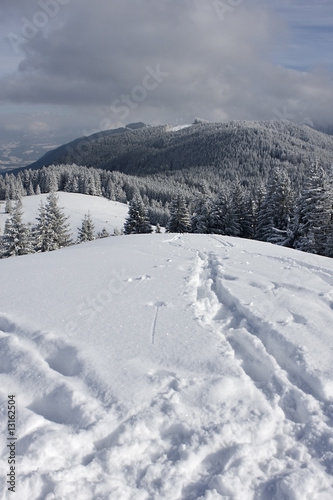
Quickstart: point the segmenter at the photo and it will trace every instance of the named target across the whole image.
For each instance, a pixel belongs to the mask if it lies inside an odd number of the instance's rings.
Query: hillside
[[[204,177],[213,184],[218,179],[234,180],[236,177],[248,183],[267,178],[272,168],[282,165],[296,181],[304,170],[318,158],[327,169],[333,163],[333,138],[306,126],[297,125],[286,121],[264,122],[197,123],[191,126],[183,127],[160,126],[156,127],[125,128],[101,132],[88,137],[78,139],[48,153],[29,167],[35,169],[54,164],[74,164],[119,171],[126,174],[142,176],[156,174],[171,176],[186,171],[192,176],[200,178]]]
[[[59,205],[68,219],[72,236],[76,239],[78,231],[76,230],[81,226],[84,216],[89,212],[95,227],[96,234],[105,228],[112,235],[115,229],[121,230],[123,226],[128,213],[128,206],[124,204],[98,197],[73,193],[58,192]],[[33,226],[37,223],[36,219],[39,213],[39,208],[42,201],[45,206],[47,200],[48,194],[40,194],[42,195],[26,196],[22,198],[23,210],[23,222]],[[0,227],[3,231],[8,214],[5,214],[5,203],[0,201]]]
[[[333,351],[332,335],[333,305],[333,260],[259,242],[214,235],[163,235],[151,234],[104,239],[48,253],[0,260],[0,274],[4,289],[0,301],[0,387],[1,421],[0,499],[6,500],[14,496],[5,483],[8,470],[7,395],[14,395],[18,414],[15,446],[17,462],[16,495],[21,500],[41,499],[204,500],[232,498],[236,500],[330,500],[333,496]]]

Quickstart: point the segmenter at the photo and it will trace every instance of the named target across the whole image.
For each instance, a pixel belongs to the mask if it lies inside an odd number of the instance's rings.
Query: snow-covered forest
[[[255,185],[258,179],[266,181],[272,169],[283,167],[291,177],[293,184],[298,185],[304,173],[316,157],[320,159],[324,167],[329,169],[333,159],[333,137],[306,126],[282,120],[274,120],[265,122],[235,121],[220,123],[195,123],[189,126],[146,126],[142,123],[138,129],[131,125],[119,129],[104,131],[86,137],[82,137],[49,152],[29,167],[36,170],[48,165],[74,164],[120,172],[141,177],[162,174],[179,177],[181,171],[185,177],[191,177],[197,181],[204,177],[212,185],[217,177],[224,181],[233,180],[236,176],[242,184]]]
[[[182,172],[176,177],[160,179],[156,178],[130,176],[122,173],[71,165],[45,167],[40,170],[24,170],[16,175],[8,174],[0,178],[0,199],[6,200],[7,212],[11,211],[11,201],[26,195],[61,191],[101,196],[124,203],[136,203],[145,208],[148,223],[165,227],[171,232],[187,232],[228,235],[274,243],[316,254],[333,257],[333,196],[332,179],[324,168],[316,161],[307,170],[301,187],[297,190],[285,170],[278,168],[272,171],[267,183],[261,182],[255,187],[244,186],[237,180],[212,185],[204,179],[199,183],[191,181],[191,177],[184,179]],[[124,233],[138,232],[127,225]],[[17,225],[17,231],[23,235],[27,232]],[[174,210],[175,203],[180,203],[181,198],[181,209]],[[19,224],[17,214],[13,224]],[[4,230],[5,236],[10,230],[7,226]],[[175,220],[182,221],[178,226]],[[35,234],[41,229],[37,226]],[[16,213],[21,209],[15,207]]]
[[[135,202],[145,207],[148,224],[166,228],[172,232],[188,232],[226,235],[265,241],[331,257],[333,253],[332,245],[333,191],[332,185],[333,141],[332,137],[307,127],[283,121],[264,122],[197,123],[186,127],[149,127],[141,123],[79,139],[48,153],[31,167],[0,176],[0,200],[15,200],[21,196],[60,191],[100,196],[123,203]],[[170,223],[174,205],[181,196],[185,220],[179,225]],[[136,232],[127,226],[124,233]]]

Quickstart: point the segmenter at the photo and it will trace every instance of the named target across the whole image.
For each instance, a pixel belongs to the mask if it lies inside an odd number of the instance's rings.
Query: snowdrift
[[[333,496],[333,260],[258,242],[218,236],[154,234],[108,238],[49,253],[0,260],[0,361],[1,451],[0,470],[1,498],[47,499],[195,500],[235,499],[240,500],[331,500]],[[10,441],[7,406],[9,394],[15,396],[16,411],[15,448],[15,495],[8,488]]]

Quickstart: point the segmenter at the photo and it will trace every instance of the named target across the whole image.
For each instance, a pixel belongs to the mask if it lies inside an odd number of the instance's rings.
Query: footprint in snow
[[[223,279],[230,281],[236,281],[238,278],[234,276],[225,274],[223,275]]]
[[[78,354],[77,350],[73,347],[69,345],[58,345],[60,346],[55,345],[53,351],[45,360],[48,364],[50,368],[64,376],[78,376],[82,368],[82,364],[78,358]]]
[[[90,424],[90,416],[86,414],[84,402],[79,403],[75,403],[75,399],[78,399],[76,393],[64,385],[60,385],[47,394],[35,399],[27,408],[51,422],[59,424],[81,427],[86,426]]]

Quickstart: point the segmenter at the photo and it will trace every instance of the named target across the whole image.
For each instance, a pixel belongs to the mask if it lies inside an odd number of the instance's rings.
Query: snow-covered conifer
[[[323,255],[327,254],[327,242],[329,238],[332,221],[332,200],[325,172],[321,166],[317,162],[311,166],[307,176],[295,215],[294,234],[294,248],[307,252]]]
[[[290,220],[293,209],[293,192],[288,175],[283,171],[277,169],[273,174],[267,186],[266,195],[260,208],[258,216],[258,223],[256,235],[256,239],[273,243],[284,244],[288,236],[288,230],[290,226]]]
[[[4,234],[2,238],[2,257],[19,256],[28,254],[33,252],[31,241],[31,233],[27,225],[22,222],[23,212],[22,203],[19,199],[15,205],[10,216],[6,221],[4,230]]]
[[[10,214],[11,214],[13,209],[11,200],[8,198],[7,198],[5,206],[5,213]]]
[[[33,231],[33,236],[35,248],[36,252],[43,252],[48,251],[48,243],[49,237],[47,220],[45,207],[42,201],[41,201],[39,209],[39,213],[37,219],[38,223]]]
[[[211,204],[207,197],[203,197],[198,200],[195,206],[194,213],[191,219],[191,231],[194,233],[198,233],[205,234],[210,233],[210,220]]]
[[[27,189],[27,195],[30,196],[34,195],[35,194],[33,186],[32,181],[30,181]]]
[[[47,198],[47,203],[45,207],[40,206],[39,217],[39,223],[37,226],[36,230],[39,240],[37,247],[38,251],[43,251],[41,252],[56,250],[68,246],[72,243],[69,228],[69,224],[66,222],[68,218],[64,214],[62,209],[58,207],[58,198],[54,191],[52,191]]]
[[[86,213],[82,222],[81,228],[78,228],[78,242],[82,242],[91,241],[95,239],[95,227],[90,214],[89,211],[87,215]]]
[[[179,194],[172,202],[170,206],[170,218],[167,225],[166,231],[172,233],[183,233],[190,232],[191,228],[190,215],[183,195]]]
[[[217,199],[213,205],[210,220],[211,218],[210,232],[218,234],[233,236],[240,236],[240,225],[237,219],[235,208],[233,204],[232,197],[228,191],[223,189]]]
[[[131,234],[138,234],[150,233],[154,230],[151,225],[147,214],[147,210],[143,203],[140,199],[136,198],[131,201],[130,203],[128,216],[125,222],[124,227],[124,232],[126,235]]]
[[[249,238],[249,239],[254,237],[254,220],[255,216],[254,211],[254,203],[252,199],[243,186],[237,182],[233,188],[231,194],[231,201],[237,225],[239,228],[239,236],[243,238]]]
[[[98,239],[102,239],[105,238],[110,237],[110,233],[107,231],[105,227],[101,230],[103,231],[98,232],[97,237]]]

